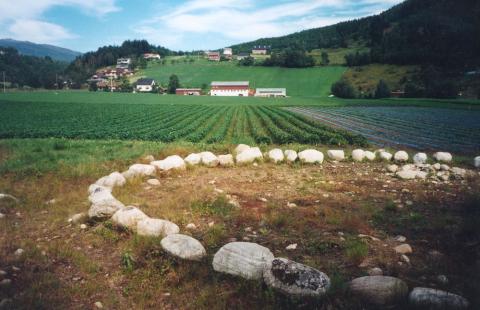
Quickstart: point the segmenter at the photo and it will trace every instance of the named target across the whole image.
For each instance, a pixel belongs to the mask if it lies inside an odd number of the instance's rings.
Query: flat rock
[[[393,155],[391,153],[384,151],[380,151],[379,154],[379,156],[381,160],[390,161],[392,159]]]
[[[364,277],[356,278],[349,283],[349,288],[353,294],[370,303],[381,306],[390,305],[398,303],[405,299],[408,294],[408,287],[406,283],[398,278],[386,276],[366,276]]]
[[[286,150],[284,153],[286,160],[291,163],[296,161],[298,157],[298,153],[296,151],[292,150]]]
[[[408,161],[409,157],[408,153],[404,151],[397,151],[394,155],[394,160],[398,162],[404,162]]]
[[[169,221],[160,219],[151,218],[147,218],[137,222],[137,234],[142,236],[159,237],[164,237],[173,234],[178,234],[180,230],[177,225]]]
[[[399,254],[409,254],[413,252],[413,251],[410,245],[405,243],[406,244],[403,244],[399,245],[394,248],[395,252]]]
[[[162,171],[177,170],[182,170],[186,169],[186,165],[185,162],[180,156],[176,155],[171,155],[173,156],[169,156],[163,160],[151,162],[150,164],[158,169]]]
[[[254,148],[249,148],[237,154],[236,158],[236,162],[239,164],[243,164],[252,163],[256,160],[259,159],[263,159],[263,155],[259,148],[257,147],[252,147]]]
[[[255,243],[245,242],[231,242],[220,248],[214,256],[213,262],[212,264],[215,271],[242,277],[248,279],[261,279],[263,276],[263,271],[267,263],[275,258],[274,257],[270,250],[267,248]]]
[[[137,228],[137,224],[138,222],[148,218],[148,216],[144,214],[141,210],[137,208],[132,206],[128,206],[121,209],[116,212],[112,217],[112,221],[117,225],[121,227],[128,228],[134,230]]]
[[[469,302],[463,297],[455,294],[440,290],[430,288],[416,287],[412,291],[409,295],[408,299],[410,304],[415,308],[426,309],[467,309],[469,306]]]
[[[299,160],[303,163],[308,163],[312,164],[317,163],[323,163],[324,157],[323,153],[319,151],[311,149],[308,149],[298,153]]]
[[[227,154],[225,155],[220,155],[219,154],[218,159],[220,166],[225,167],[230,167],[234,166],[234,162],[233,155],[231,154]]]
[[[133,164],[135,165],[131,165],[127,171],[121,174],[127,179],[129,179],[135,177],[150,176],[154,175],[156,170],[154,166],[146,164]]]
[[[426,164],[428,157],[426,153],[416,153],[413,158],[414,165],[415,164]]]
[[[148,181],[147,179],[147,184],[148,184],[152,186],[159,186],[161,184],[159,180],[157,179],[149,179]]]
[[[268,157],[271,161],[275,163],[279,163],[283,162],[285,158],[282,150],[277,148],[278,149],[273,149],[268,152]]]
[[[168,253],[172,255],[186,260],[199,261],[203,259],[206,255],[206,251],[202,244],[197,240],[189,236],[180,234],[172,234],[167,236],[161,240],[161,245],[164,250]]]
[[[400,170],[402,171],[398,171],[396,174],[397,177],[404,180],[408,180],[415,179],[417,175],[417,171],[411,170]]]
[[[338,161],[341,161],[345,159],[345,154],[343,150],[328,150],[327,153],[327,155],[330,159]]]
[[[356,149],[352,151],[352,160],[356,162],[362,162],[365,158],[365,151],[361,149]]]
[[[120,187],[126,184],[126,179],[121,173],[117,172],[113,172],[107,176],[105,176],[97,180],[95,184],[106,187],[112,189],[115,187]]]
[[[434,158],[439,162],[447,162],[445,163],[451,162],[453,158],[451,154],[452,153],[444,152],[437,152],[433,154],[433,158]]]
[[[199,165],[201,161],[201,157],[200,154],[194,153],[190,154],[184,159],[184,160],[187,165],[196,166],[194,165]]]
[[[376,158],[376,154],[373,152],[369,151],[365,151],[365,158],[370,161],[374,161]]]
[[[263,274],[263,278],[267,286],[288,295],[299,297],[310,297],[319,298],[325,295],[331,284],[329,277],[324,273],[314,268],[283,258],[276,258],[267,262],[264,268]]]
[[[95,191],[90,194],[89,199],[92,204],[88,212],[88,216],[91,218],[103,219],[104,218],[109,218],[116,212],[125,206],[113,196],[109,190],[103,187],[97,187]]]

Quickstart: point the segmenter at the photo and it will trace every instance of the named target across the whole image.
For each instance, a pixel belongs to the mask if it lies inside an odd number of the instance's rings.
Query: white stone
[[[267,263],[275,258],[269,249],[255,243],[243,242],[233,242],[225,245],[221,248],[218,251],[214,256],[213,262],[212,264],[215,271],[242,277],[248,279],[260,280],[263,276],[263,270]]]
[[[187,165],[195,166],[196,165],[200,164],[201,160],[201,158],[200,154],[194,153],[190,154],[184,159],[184,160]]]
[[[459,309],[468,309],[470,305],[468,301],[463,297],[455,294],[440,290],[430,288],[416,287],[412,291],[409,295],[408,299],[410,304],[415,308],[428,309],[450,309],[454,310]]]
[[[176,155],[171,155],[173,156],[169,156],[163,160],[151,162],[150,164],[158,169],[162,171],[177,170],[182,170],[186,169],[186,165],[185,162],[180,156]]]
[[[18,202],[18,199],[15,197],[9,194],[6,194],[0,193],[0,200],[5,199],[10,199],[16,202]]]
[[[252,147],[254,148],[249,148],[236,155],[236,161],[238,164],[242,164],[251,163],[258,159],[263,159],[263,155],[259,148],[257,147]]]
[[[390,153],[385,151],[381,151],[380,153],[379,151],[379,155],[380,159],[387,161],[390,161],[392,159],[393,155]]]
[[[220,166],[225,167],[230,167],[234,166],[234,162],[233,155],[231,154],[227,154],[225,155],[220,155],[219,154],[218,159]]]
[[[376,154],[373,152],[369,151],[365,151],[365,158],[370,161],[374,161],[376,158]]]
[[[387,167],[387,171],[391,173],[396,173],[399,169],[398,165],[392,164],[394,165],[388,165]]]
[[[383,306],[395,304],[404,300],[408,293],[408,287],[405,282],[397,278],[385,276],[366,276],[364,277],[356,278],[349,283],[349,287],[352,293],[357,296],[370,303]]]
[[[271,161],[275,163],[279,163],[285,160],[284,154],[282,150],[277,148],[278,149],[273,149],[268,152],[268,157]]]
[[[288,245],[285,249],[289,251],[292,251],[297,249],[298,244],[296,243]]]
[[[319,151],[311,149],[308,149],[298,153],[299,160],[303,163],[312,163],[310,164],[319,163],[323,163],[324,157],[323,153]]]
[[[365,158],[365,151],[361,149],[356,149],[352,151],[352,157],[353,161],[358,162],[362,162]]]
[[[395,247],[394,249],[397,254],[411,254],[413,251],[410,245],[408,244],[402,244],[400,245]]]
[[[21,248],[17,249],[14,253],[14,255],[18,257],[23,255],[24,252],[26,252],[22,249]]]
[[[404,151],[399,151],[394,154],[394,160],[398,162],[404,162],[408,161],[409,157],[408,153]]]
[[[246,150],[250,149],[251,147],[247,145],[243,144],[239,144],[235,149],[235,154],[237,155],[241,153]]]
[[[145,164],[135,164],[131,166],[130,166],[128,170],[126,172],[122,173],[126,179],[132,178],[135,177],[150,176],[154,175],[156,170],[154,166]]]
[[[292,150],[286,150],[284,153],[284,154],[286,158],[287,162],[291,162],[291,163],[296,161],[298,157],[298,155],[296,151]]]
[[[186,225],[186,229],[193,230],[197,229],[196,228],[196,225],[194,223],[190,223]]]
[[[451,172],[455,177],[460,178],[465,178],[467,174],[467,171],[464,169],[457,167],[453,167],[452,169],[451,167]]]
[[[396,174],[397,177],[404,180],[408,180],[415,179],[417,175],[417,171],[411,170],[400,170],[402,171],[398,171]]]
[[[428,157],[426,153],[418,153],[414,155],[413,160],[414,164],[426,164]]]
[[[83,212],[73,215],[69,220],[69,222],[75,223],[75,224],[84,222],[88,217],[89,216],[85,213]]]
[[[153,161],[155,161],[155,159],[153,155],[147,155],[141,159],[145,162],[149,163]]]
[[[367,273],[371,276],[382,276],[383,274],[383,270],[381,268],[375,267],[370,269],[369,269]]]
[[[445,164],[441,164],[440,166],[440,170],[443,171],[450,171],[450,167],[449,166]]]
[[[164,250],[168,253],[172,255],[186,260],[199,261],[206,256],[206,250],[199,241],[189,236],[180,234],[172,234],[167,236],[161,240],[161,245]]]
[[[400,258],[401,261],[407,264],[410,264],[410,260],[407,255],[402,254]]]
[[[480,156],[478,156],[474,158],[474,167],[476,168],[480,168]]]
[[[124,205],[113,196],[110,191],[105,188],[101,187],[97,187],[95,191],[89,195],[89,200],[92,204],[88,212],[88,216],[91,218],[108,218],[112,216],[115,212],[124,207]]]
[[[330,159],[338,161],[341,161],[345,159],[345,154],[343,150],[328,150],[327,153],[327,155]]]
[[[427,172],[421,171],[417,171],[416,174],[416,178],[419,179],[425,180],[427,178],[428,174]]]
[[[120,187],[126,184],[126,179],[121,173],[117,172],[113,172],[107,176],[105,176],[96,181],[96,184],[102,186],[113,189],[115,187]]]
[[[219,161],[218,157],[211,152],[202,152],[201,154],[200,152],[201,159],[201,163],[206,166],[209,167],[215,167],[219,165]]]
[[[445,152],[437,152],[433,154],[433,157],[439,162],[447,162],[447,163],[452,161],[453,157],[452,157],[451,153]]]
[[[440,163],[436,163],[432,165],[433,169],[438,171],[439,170],[441,169],[441,164]]]
[[[103,309],[103,304],[100,302],[98,301],[94,303],[94,306],[99,309]]]
[[[0,219],[1,219],[5,218],[5,214],[1,213],[0,214]]]
[[[148,184],[152,186],[159,186],[161,184],[159,180],[157,179],[149,179],[148,181],[147,179],[147,184]]]
[[[407,239],[406,237],[401,235],[397,235],[395,238],[395,241],[402,243],[406,241]]]
[[[117,225],[121,227],[128,228],[133,230],[137,228],[137,224],[138,222],[148,218],[148,216],[139,209],[133,206],[129,206],[121,209],[116,212],[112,217],[112,221]]]
[[[180,232],[179,227],[175,224],[169,221],[160,219],[151,218],[147,218],[142,220],[138,221],[137,226],[137,234],[142,236],[159,237],[164,237],[171,234],[176,234]]]
[[[85,224],[81,224],[80,227],[80,229],[84,230],[87,229],[87,225]]]

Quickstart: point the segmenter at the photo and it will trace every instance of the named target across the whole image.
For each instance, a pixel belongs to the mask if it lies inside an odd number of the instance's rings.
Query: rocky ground
[[[371,281],[366,284],[357,277],[384,275],[403,281],[392,286],[401,288],[399,294],[406,294],[416,287],[435,288],[461,295],[468,299],[472,307],[479,306],[480,236],[480,180],[478,172],[465,173],[445,167],[393,167],[378,161],[363,163],[326,161],[320,165],[262,163],[228,168],[195,166],[182,171],[158,172],[152,177],[131,177],[124,186],[115,188],[112,193],[123,204],[137,207],[150,217],[164,219],[177,224],[181,233],[193,237],[203,245],[207,256],[196,261],[185,261],[163,251],[160,237],[142,237],[116,225],[112,220],[98,221],[75,218],[69,222],[74,214],[88,211],[89,206],[87,189],[97,178],[72,178],[51,173],[37,177],[22,178],[15,175],[5,175],[0,181],[0,188],[6,188],[18,201],[9,197],[0,198],[1,225],[0,246],[0,308],[30,308],[66,309],[104,308],[111,309],[153,308],[159,309],[197,308],[312,308],[327,309],[383,307],[381,293],[362,292],[362,288],[379,285]],[[219,272],[212,264],[215,255],[224,245],[236,241],[252,242],[270,250],[274,257],[285,258],[320,271],[329,277],[331,287],[322,298],[292,298],[260,280],[249,280]],[[407,307],[407,299],[394,298],[385,302],[401,308]],[[415,171],[413,178],[403,178],[400,171]],[[275,264],[298,268],[280,260]],[[418,171],[428,171],[428,175],[418,177]],[[323,275],[317,273],[316,284]]]

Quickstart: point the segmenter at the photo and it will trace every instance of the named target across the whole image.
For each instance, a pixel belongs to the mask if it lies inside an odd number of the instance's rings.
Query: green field
[[[167,85],[170,75],[175,74],[178,76],[183,87],[201,87],[203,83],[209,85],[213,81],[250,81],[250,88],[287,88],[287,92],[288,96],[316,96],[325,97],[329,95],[331,85],[340,78],[345,71],[344,67],[335,66],[327,67],[319,67],[299,69],[294,69],[274,67],[263,67],[259,66],[249,67],[238,66],[236,61],[215,63],[202,59],[197,59],[192,63],[179,61],[181,62],[172,65],[169,61],[164,65],[157,63],[150,63],[147,69],[139,72],[138,76],[142,76],[152,78],[163,85]]]

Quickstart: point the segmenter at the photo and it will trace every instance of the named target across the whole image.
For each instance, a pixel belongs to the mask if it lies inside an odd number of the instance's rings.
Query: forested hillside
[[[442,67],[461,67],[472,68],[480,65],[480,9],[480,1],[474,0],[408,0],[379,15],[341,23],[331,26],[303,31],[282,37],[261,39],[251,42],[232,46],[236,52],[247,51],[256,45],[270,45],[274,51],[293,47],[297,47],[309,50],[324,48],[347,47],[352,44],[360,43],[370,48],[371,51],[368,56],[368,62],[375,62],[395,64],[416,64],[425,65],[430,64]]]
[[[46,44],[38,44],[26,41],[19,41],[11,39],[0,39],[0,47],[11,47],[16,49],[20,54],[24,55],[40,57],[49,57],[53,59],[53,60],[69,62],[73,61],[77,56],[81,55],[81,53],[64,48],[52,45]]]

